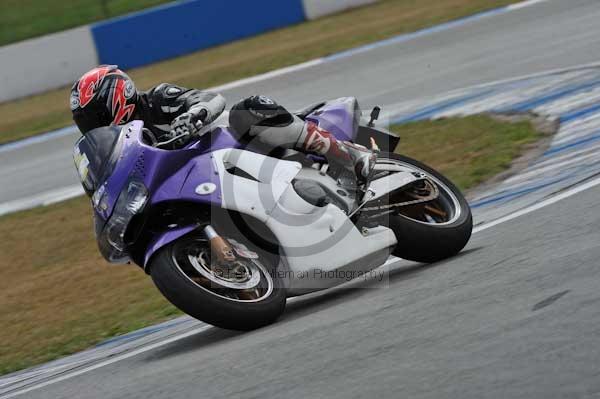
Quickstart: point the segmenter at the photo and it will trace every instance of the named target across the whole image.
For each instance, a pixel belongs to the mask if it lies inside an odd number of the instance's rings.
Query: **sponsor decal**
[[[132,80],[127,80],[125,86],[124,94],[126,99],[131,99],[134,95],[136,90]]]
[[[208,195],[214,193],[217,188],[217,187],[214,183],[210,182],[199,184],[195,189],[196,194],[201,195]]]
[[[77,91],[73,91],[71,92],[70,101],[70,107],[71,111],[73,111],[77,109],[80,105],[78,93]]]
[[[81,152],[80,148],[77,145],[74,149],[74,155],[73,155],[76,168],[80,178],[80,182],[85,182],[87,178],[89,171],[89,160],[86,154]]]

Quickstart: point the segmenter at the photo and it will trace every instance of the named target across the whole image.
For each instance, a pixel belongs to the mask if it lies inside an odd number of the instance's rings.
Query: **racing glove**
[[[206,109],[203,107],[193,107],[183,113],[174,119],[171,124],[172,137],[181,136],[186,136],[189,138],[197,134],[202,127],[205,120],[208,114]]]

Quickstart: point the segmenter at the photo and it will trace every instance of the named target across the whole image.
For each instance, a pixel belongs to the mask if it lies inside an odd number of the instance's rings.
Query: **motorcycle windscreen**
[[[73,154],[75,165],[86,194],[91,197],[96,190],[113,172],[119,156],[122,140],[120,140],[122,127],[109,126],[91,130],[79,139],[75,144]]]

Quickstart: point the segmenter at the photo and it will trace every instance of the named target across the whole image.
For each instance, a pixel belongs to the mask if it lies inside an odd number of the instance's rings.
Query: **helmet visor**
[[[84,109],[79,109],[73,112],[73,120],[83,135],[92,130],[101,127],[109,126],[111,123],[111,117],[108,112],[104,107],[97,107],[89,106]]]

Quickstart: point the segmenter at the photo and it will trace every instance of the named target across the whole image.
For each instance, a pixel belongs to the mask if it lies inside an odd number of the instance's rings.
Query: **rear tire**
[[[439,190],[446,189],[451,192],[460,208],[460,214],[455,219],[445,223],[435,224],[417,220],[399,213],[389,215],[389,224],[398,239],[398,243],[392,253],[394,256],[413,261],[425,263],[431,263],[451,257],[460,252],[466,245],[471,237],[473,224],[471,211],[468,203],[458,188],[448,179],[432,168],[420,162],[405,156],[391,153],[382,153],[380,158],[393,160],[412,165],[439,182],[438,186]]]
[[[221,328],[236,330],[251,330],[272,323],[283,313],[286,303],[286,292],[282,280],[277,274],[274,266],[265,264],[265,260],[261,258],[261,262],[268,270],[273,282],[273,289],[270,295],[255,302],[227,299],[214,293],[194,282],[184,273],[175,260],[174,251],[177,241],[162,249],[152,260],[150,266],[150,273],[154,283],[163,295],[175,306],[192,317]]]

